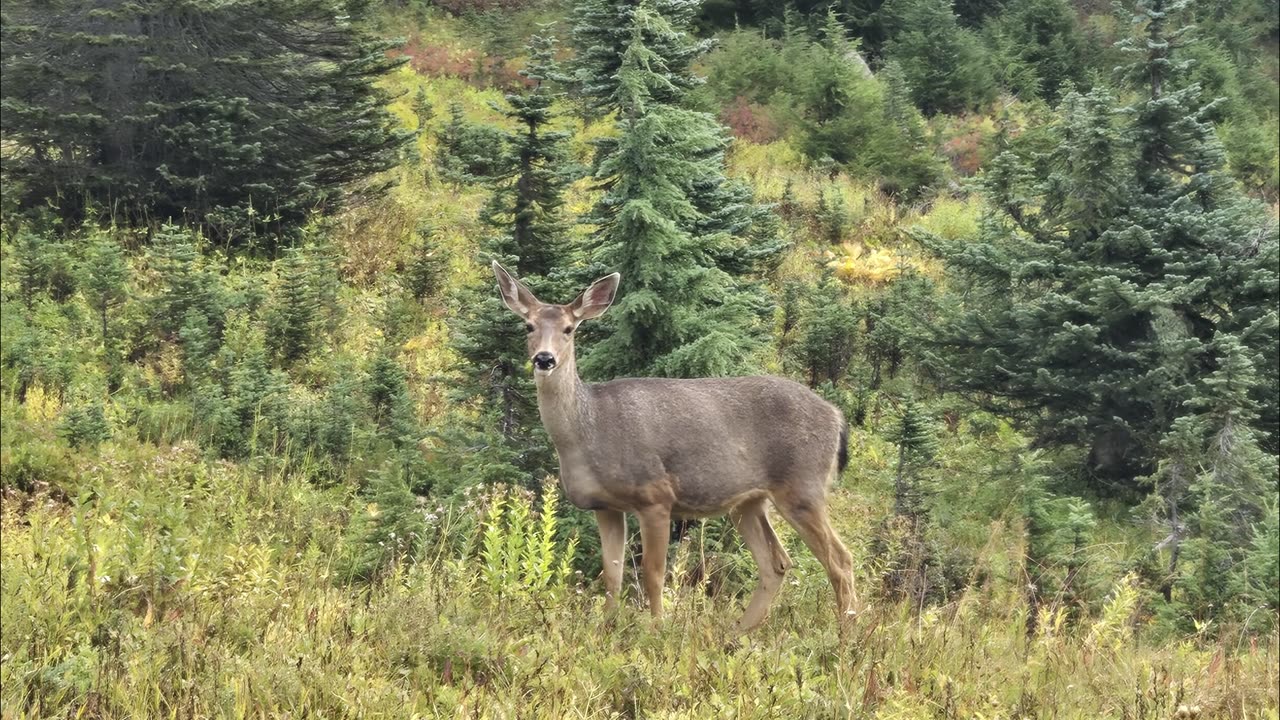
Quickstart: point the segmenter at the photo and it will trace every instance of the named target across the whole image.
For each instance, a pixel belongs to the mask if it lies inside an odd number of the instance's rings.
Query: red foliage
[[[454,15],[463,15],[477,13],[483,13],[496,10],[510,11],[522,9],[533,5],[536,0],[434,0],[433,4]]]
[[[984,134],[980,128],[973,128],[958,134],[945,142],[942,147],[942,152],[946,156],[955,172],[962,177],[969,177],[974,175],[982,165],[984,160]]]
[[[478,54],[475,50],[450,48],[446,46],[423,44],[419,36],[413,36],[400,51],[409,58],[411,67],[417,72],[426,75],[436,77],[449,76],[471,81],[479,69],[477,61]]]
[[[516,61],[492,55],[483,56],[476,50],[424,43],[420,36],[413,36],[398,53],[408,57],[412,68],[418,73],[432,77],[452,77],[460,79],[478,88],[493,87],[512,89],[529,82],[518,74],[523,65]]]
[[[509,89],[515,89],[522,86],[530,88],[534,82],[518,74],[524,68],[524,63],[509,59],[505,59],[495,56],[487,56],[480,61],[480,74],[488,85]]]
[[[777,140],[781,135],[780,129],[765,107],[749,101],[744,97],[740,96],[721,110],[720,118],[729,128],[735,137],[762,144]]]

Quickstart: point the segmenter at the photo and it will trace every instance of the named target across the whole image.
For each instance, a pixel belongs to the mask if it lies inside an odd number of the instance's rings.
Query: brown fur
[[[765,501],[770,499],[826,568],[836,594],[838,618],[849,620],[857,602],[851,577],[852,559],[828,522],[825,491],[835,477],[846,429],[841,412],[804,386],[789,380],[766,376],[705,379],[622,379],[590,386],[577,376],[573,332],[581,321],[602,315],[611,302],[620,278],[615,274],[596,282],[570,305],[549,305],[539,301],[495,262],[494,270],[504,302],[531,326],[528,343],[530,357],[548,352],[556,362],[551,370],[534,368],[540,414],[559,455],[563,492],[575,506],[596,511],[601,530],[607,606],[615,608],[620,591],[625,511],[639,516],[644,552],[644,583],[654,617],[660,616],[670,517],[708,517],[729,514],[761,570],[760,582],[737,629],[744,632],[762,622],[791,562],[769,524]]]

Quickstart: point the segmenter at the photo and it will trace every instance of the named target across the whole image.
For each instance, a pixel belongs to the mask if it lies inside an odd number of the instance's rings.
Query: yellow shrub
[[[893,250],[878,248],[867,250],[860,244],[842,244],[843,255],[828,263],[838,277],[848,283],[876,286],[891,281],[913,263],[904,255]]]
[[[61,402],[57,394],[46,391],[43,385],[35,383],[28,389],[24,403],[28,417],[32,420],[40,422],[49,421],[57,417],[61,409]]]

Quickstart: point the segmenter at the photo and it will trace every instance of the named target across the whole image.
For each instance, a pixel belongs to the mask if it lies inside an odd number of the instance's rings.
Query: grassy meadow
[[[876,590],[886,569],[869,542],[884,506],[888,449],[866,437],[831,500],[836,526],[854,554],[858,586],[869,608],[845,638],[837,634],[831,589],[820,566],[782,521],[776,524],[796,564],[767,622],[741,641],[728,641],[728,627],[742,610],[754,571],[746,554],[718,555],[695,537],[674,550],[665,622],[656,626],[643,608],[635,566],[626,572],[624,607],[607,617],[597,584],[572,568],[554,527],[547,529],[531,498],[518,492],[479,494],[454,507],[418,505],[428,537],[412,563],[395,563],[373,584],[352,586],[339,582],[352,520],[382,512],[341,488],[321,489],[267,463],[236,464],[205,460],[190,442],[164,446],[124,440],[59,458],[76,481],[74,498],[46,486],[29,495],[6,490],[3,513],[3,711],[6,718],[144,717],[591,718],[813,717],[818,718],[1276,718],[1278,638],[1210,632],[1178,638],[1150,638],[1137,590],[1125,577],[1114,582],[1098,614],[1067,625],[1064,608],[1045,607],[1029,634],[1020,529],[1000,519],[968,530],[984,542],[976,550],[970,583],[943,603],[922,608],[907,600],[885,601]],[[37,434],[52,433],[48,420],[6,401],[5,417]],[[1127,538],[1114,536],[1112,553],[1123,555]]]
[[[644,608],[631,530],[622,608],[607,615],[598,579],[598,543],[589,514],[563,504],[553,477],[538,490],[476,482],[468,462],[484,448],[458,450],[450,434],[482,411],[449,395],[463,373],[450,334],[472,287],[488,282],[479,256],[486,188],[446,183],[430,167],[452,101],[470,122],[502,125],[496,81],[522,66],[518,52],[480,50],[475,26],[435,11],[422,26],[407,11],[390,14],[385,32],[406,36],[412,61],[383,79],[402,129],[419,133],[385,193],[362,197],[306,232],[333,260],[334,285],[318,347],[280,373],[282,406],[336,413],[347,377],[365,379],[371,359],[383,352],[400,367],[431,489],[373,482],[390,451],[372,421],[354,414],[335,454],[267,427],[265,400],[238,408],[247,428],[235,452],[218,452],[201,408],[181,392],[187,347],[177,333],[142,341],[166,290],[141,232],[122,227],[98,231],[126,249],[129,293],[111,306],[112,319],[137,345],[120,377],[109,382],[95,311],[83,292],[22,302],[23,252],[7,228],[3,242],[4,340],[26,354],[3,364],[0,403],[0,718],[476,718],[752,718],[1280,720],[1280,636],[1274,623],[1227,620],[1173,622],[1158,613],[1157,591],[1139,575],[1161,535],[1113,498],[1091,498],[1090,530],[1060,574],[1029,566],[1028,477],[1069,478],[1076,451],[1043,452],[1005,422],[945,396],[930,399],[939,458],[931,473],[931,524],[941,532],[924,553],[893,517],[899,449],[890,436],[912,380],[905,371],[865,399],[866,421],[852,430],[849,467],[831,490],[832,521],[854,556],[856,585],[867,609],[846,634],[838,633],[832,591],[821,566],[780,517],[773,523],[795,563],[766,623],[743,639],[728,636],[756,581],[754,564],[725,522],[699,523],[670,552],[665,622],[655,625]],[[769,281],[772,288],[833,276],[853,301],[875,302],[904,271],[944,283],[943,267],[912,238],[913,227],[950,240],[973,236],[985,220],[983,200],[968,189],[977,152],[950,158],[955,189],[927,201],[895,200],[867,179],[812,165],[788,137],[733,143],[727,170],[780,212],[787,245]],[[282,262],[205,248],[198,266],[236,298],[223,331],[229,351],[211,362],[253,376],[253,348],[272,342],[253,314],[270,305],[286,279]],[[396,299],[425,225],[440,259],[439,285],[425,300],[405,305]],[[931,118],[928,130],[936,147],[980,146],[999,132],[989,115]],[[571,155],[584,166],[613,125],[565,114],[556,127],[573,131]],[[767,372],[787,373],[781,311],[757,365]],[[590,178],[579,178],[566,196],[566,213],[584,219],[600,193]],[[1028,129],[1038,116],[1011,99],[1000,122]],[[84,442],[72,417],[92,399],[95,442]],[[536,26],[548,11],[515,14],[508,36]],[[1051,575],[1057,585],[1032,604],[1028,585]],[[436,111],[425,120],[414,110],[421,93]],[[919,592],[902,591],[906,573],[926,584]],[[581,221],[568,234],[583,239],[593,228]]]

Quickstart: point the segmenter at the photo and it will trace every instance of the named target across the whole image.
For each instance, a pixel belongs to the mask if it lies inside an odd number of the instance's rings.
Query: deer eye
[[[534,330],[534,326],[530,323],[526,323],[525,327],[527,332],[532,333]]]
[[[569,326],[564,329],[564,333],[569,336],[573,331],[573,327]]]

